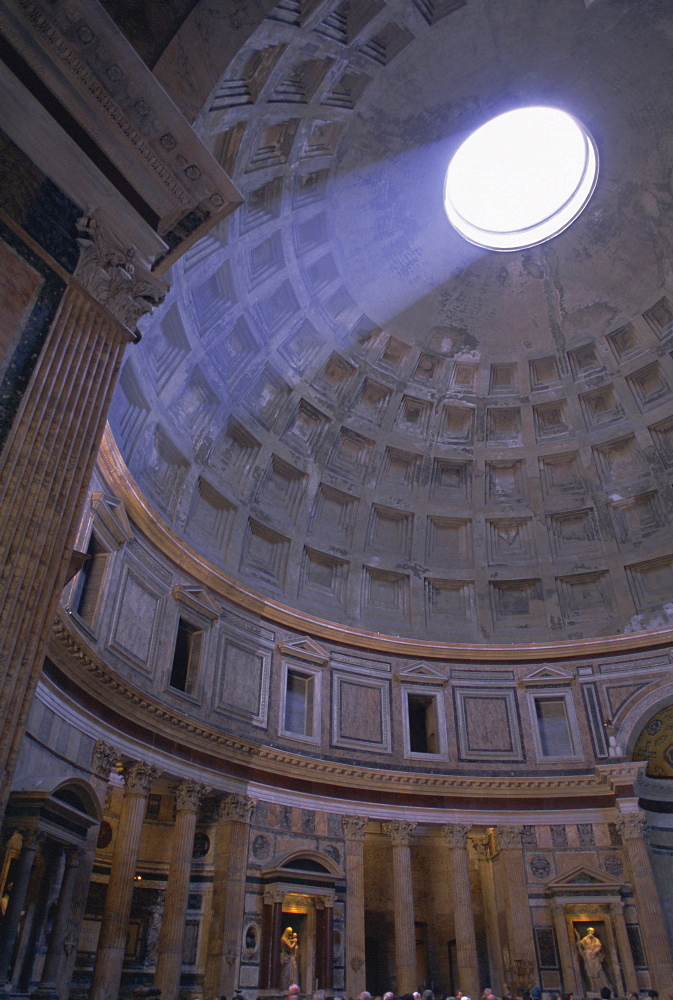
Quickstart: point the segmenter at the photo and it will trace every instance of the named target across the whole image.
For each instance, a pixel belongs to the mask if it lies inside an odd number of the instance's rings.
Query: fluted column
[[[550,905],[559,952],[563,987],[566,992],[580,995],[584,989],[577,965],[575,951],[571,947],[568,934],[565,906],[560,900],[552,899]]]
[[[41,977],[36,996],[43,998],[49,997],[58,998],[58,978],[64,954],[64,946],[68,924],[70,918],[74,891],[79,868],[84,852],[77,847],[70,847],[65,849],[65,864],[47,949]]]
[[[397,994],[412,992],[416,987],[416,960],[414,906],[411,865],[410,838],[417,824],[404,821],[391,821],[383,824],[383,830],[390,838],[392,844],[393,864],[393,885],[395,932],[395,952],[397,983]]]
[[[139,760],[124,767],[125,789],[113,852],[111,868],[105,901],[94,971],[90,1000],[117,1000],[121,978],[127,930],[133,891],[133,884],[142,830],[151,783],[160,773],[157,769]]]
[[[232,996],[237,985],[244,911],[249,824],[255,801],[245,796],[232,794],[225,797],[220,803],[217,828],[211,916],[207,950],[204,986],[204,996]]]
[[[647,847],[649,833],[644,813],[623,813],[617,820],[617,826],[626,847],[631,872],[636,903],[652,984],[659,992],[667,994],[673,992],[673,961],[657,887],[653,874]]]
[[[537,979],[536,958],[521,841],[522,826],[500,826],[495,828],[496,841],[503,867],[503,884],[500,889],[505,893],[507,904],[510,961],[514,977],[509,973],[510,979],[515,978],[517,968],[531,970],[523,978],[530,979],[530,982],[508,982],[510,993],[513,987],[532,986]]]
[[[355,997],[365,990],[366,975],[365,960],[365,917],[364,894],[364,833],[368,818],[359,816],[342,816],[342,825],[345,848],[345,867],[347,895],[345,921],[346,996]]]
[[[37,831],[30,831],[23,834],[22,848],[19,855],[14,882],[2,924],[2,936],[0,940],[0,986],[9,982],[9,967],[11,962],[22,912],[24,908],[28,887],[38,845],[43,839],[43,835]]]
[[[502,952],[496,900],[496,893],[492,860],[490,848],[490,837],[477,837],[473,842],[475,853],[478,860],[485,921],[487,951],[489,967],[489,981],[497,996],[505,992],[502,959]],[[454,988],[458,989],[460,985],[456,984]]]
[[[448,824],[442,827],[442,833],[449,850],[451,880],[459,983],[461,989],[471,997],[477,997],[479,993],[479,982],[478,961],[468,858],[467,843],[470,828],[469,824]]]
[[[4,812],[9,790],[65,575],[82,502],[87,488],[125,347],[132,339],[129,331],[73,284],[66,288],[59,309],[30,380],[0,456],[0,565],[4,566],[0,585],[0,818]]]
[[[611,903],[609,908],[613,918],[613,923],[619,952],[620,964],[624,980],[625,992],[638,994],[639,987],[624,915],[624,903],[620,902]]]
[[[163,915],[159,936],[154,985],[160,989],[163,1000],[176,1000],[179,990],[184,947],[185,925],[196,823],[200,801],[210,788],[192,780],[185,780],[175,789],[176,811]]]

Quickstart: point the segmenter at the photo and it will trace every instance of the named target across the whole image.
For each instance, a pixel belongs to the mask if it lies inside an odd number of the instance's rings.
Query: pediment
[[[133,534],[123,501],[111,495],[100,491],[92,492],[91,500],[92,511],[94,515],[96,531],[105,545],[111,550],[119,549],[127,542],[133,539]]]
[[[519,679],[519,683],[524,686],[549,686],[570,685],[574,679],[574,675],[562,668],[545,664],[529,672]]]
[[[418,662],[403,670],[398,671],[395,675],[398,680],[403,682],[420,684],[444,685],[448,683],[448,679],[445,673],[444,673],[437,668],[424,662]]]
[[[580,891],[584,889],[595,894],[596,890],[602,890],[606,893],[611,893],[618,890],[622,883],[615,880],[600,870],[588,866],[580,865],[548,881],[545,887],[548,892],[561,892],[565,890]]]
[[[181,604],[189,611],[212,624],[221,615],[221,610],[209,593],[201,588],[191,588],[178,585],[173,588],[172,594],[177,603]]]
[[[302,638],[279,643],[278,647],[280,652],[285,655],[309,661],[314,663],[325,664],[329,661],[329,653],[321,646],[309,637]]]

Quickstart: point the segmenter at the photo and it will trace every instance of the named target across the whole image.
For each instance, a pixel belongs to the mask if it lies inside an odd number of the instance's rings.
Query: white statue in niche
[[[580,933],[575,929],[577,947],[592,991],[599,992],[604,987],[610,987],[604,968],[604,951],[602,942],[595,934],[594,927],[588,927],[587,932],[584,937],[580,937]]]
[[[286,990],[293,984],[298,984],[299,971],[298,966],[298,937],[297,933],[293,931],[292,927],[288,927],[284,930],[281,940],[281,987]]]

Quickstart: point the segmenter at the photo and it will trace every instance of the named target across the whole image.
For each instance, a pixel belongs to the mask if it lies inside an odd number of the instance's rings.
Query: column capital
[[[488,836],[473,838],[472,844],[476,857],[478,861],[489,861],[491,857],[489,840]]]
[[[107,780],[113,767],[119,760],[120,755],[117,749],[101,740],[97,740],[94,746],[91,765],[93,773]]]
[[[335,900],[333,896],[315,896],[314,899],[314,905],[316,910],[322,910],[326,909],[333,908]]]
[[[263,896],[264,905],[272,905],[276,903],[282,903],[283,899],[285,895],[285,891],[276,887],[265,889]]]
[[[29,829],[31,830],[21,831],[22,841],[22,848],[26,850],[31,850],[35,851],[39,847],[43,845],[48,839],[46,833],[37,829]]]
[[[551,911],[554,916],[563,916],[565,913],[565,905],[562,901],[557,898],[552,896],[549,900],[549,906]]]
[[[441,827],[442,835],[446,843],[449,848],[467,848],[468,837],[471,829],[471,824],[446,824]]]
[[[76,221],[80,235],[76,238],[80,248],[80,256],[73,275],[79,283],[124,326],[133,334],[140,316],[150,312],[164,300],[169,286],[143,265],[135,248],[122,245],[107,227],[88,213]]]
[[[520,850],[522,847],[522,826],[495,826],[494,831],[498,850]]]
[[[134,761],[123,765],[122,772],[125,784],[125,793],[133,795],[148,796],[152,782],[161,774],[161,770],[143,761]]]
[[[392,842],[393,846],[409,846],[410,838],[418,823],[413,822],[403,821],[388,821],[383,823],[383,832],[387,834]]]
[[[342,815],[341,822],[344,838],[348,840],[362,841],[364,839],[365,829],[368,819],[367,817],[356,816],[352,815]]]
[[[649,828],[644,815],[641,811],[636,813],[625,813],[618,816],[615,824],[619,833],[624,841],[631,839],[641,839],[649,843]]]
[[[608,908],[611,913],[616,916],[624,913],[624,904],[622,900],[617,900],[609,903]]]
[[[218,820],[223,821],[228,821],[249,822],[253,810],[256,804],[256,800],[244,795],[240,795],[235,793],[231,793],[223,797],[220,801],[218,807]]]
[[[65,861],[66,867],[75,867],[79,865],[85,854],[85,850],[83,848],[74,846],[69,846],[65,848]]]
[[[172,788],[175,796],[176,809],[178,812],[183,811],[197,812],[202,798],[212,790],[211,787],[195,781],[191,779],[186,779]]]

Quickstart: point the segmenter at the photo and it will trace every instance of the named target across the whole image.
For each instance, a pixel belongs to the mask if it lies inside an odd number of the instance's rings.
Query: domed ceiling
[[[672,193],[673,137],[673,17],[668,1],[584,0],[359,0],[352,2],[281,1],[230,65],[196,126],[245,197],[244,205],[173,267],[169,299],[143,326],[143,341],[129,351],[111,413],[112,429],[131,474],[161,518],[210,564],[248,588],[318,617],[377,632],[454,642],[522,642],[606,635],[670,624],[673,592],[673,366]],[[479,250],[452,231],[441,206],[447,159],[470,131],[500,112],[527,104],[557,105],[580,118],[596,141],[601,167],[597,188],[584,214],[562,235],[532,250],[508,253]]]

